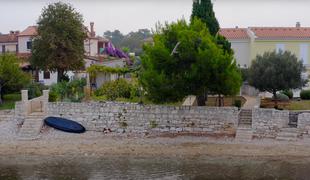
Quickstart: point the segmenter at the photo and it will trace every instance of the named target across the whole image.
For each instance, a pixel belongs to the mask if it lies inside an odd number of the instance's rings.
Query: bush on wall
[[[106,100],[115,100],[118,98],[130,98],[133,90],[134,86],[124,79],[116,79],[118,80],[108,82],[102,85],[99,89],[95,91],[95,95],[98,96],[104,96],[108,99]]]

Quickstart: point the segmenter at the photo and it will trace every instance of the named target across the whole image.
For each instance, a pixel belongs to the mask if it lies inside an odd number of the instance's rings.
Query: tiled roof
[[[228,39],[249,39],[249,34],[248,36],[247,29],[245,28],[222,28],[221,30],[220,28],[219,34],[220,34]]]
[[[254,33],[257,38],[266,39],[301,39],[310,38],[310,28],[308,27],[250,27],[250,30]]]
[[[35,26],[30,26],[28,27],[23,31],[20,33],[19,32],[19,36],[33,36],[37,35],[37,27]]]
[[[0,43],[13,43],[18,41],[17,35],[16,33],[12,33],[10,34],[6,34],[0,35]]]

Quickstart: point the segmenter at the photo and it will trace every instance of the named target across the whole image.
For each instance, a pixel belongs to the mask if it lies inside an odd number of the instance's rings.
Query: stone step
[[[288,137],[297,138],[298,136],[298,134],[297,133],[285,132],[280,132],[278,136],[281,137]]]
[[[240,141],[251,141],[253,136],[253,132],[251,128],[245,127],[239,127],[236,132],[235,140]]]
[[[293,128],[287,127],[289,128],[283,128],[279,131],[282,132],[287,132],[298,133],[299,132],[298,128]]]
[[[289,137],[278,137],[280,136],[276,137],[276,140],[281,141],[297,141],[298,139],[299,138]]]

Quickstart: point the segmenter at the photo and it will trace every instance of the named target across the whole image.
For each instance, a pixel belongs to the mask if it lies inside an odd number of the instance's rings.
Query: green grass
[[[13,109],[15,108],[15,103],[16,101],[20,101],[21,99],[21,95],[18,93],[14,93],[12,94],[8,94],[4,95],[3,104],[0,105],[0,110]]]
[[[310,110],[310,100],[303,100],[299,101],[290,101],[290,103],[288,107],[286,108],[289,110]]]

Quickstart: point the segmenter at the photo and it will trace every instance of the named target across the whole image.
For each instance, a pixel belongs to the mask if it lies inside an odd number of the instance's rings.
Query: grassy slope
[[[21,95],[18,93],[13,93],[15,94],[10,94],[4,95],[4,103],[0,105],[0,110],[8,109],[12,109],[15,108],[15,103],[16,101],[20,101],[21,99]]]

